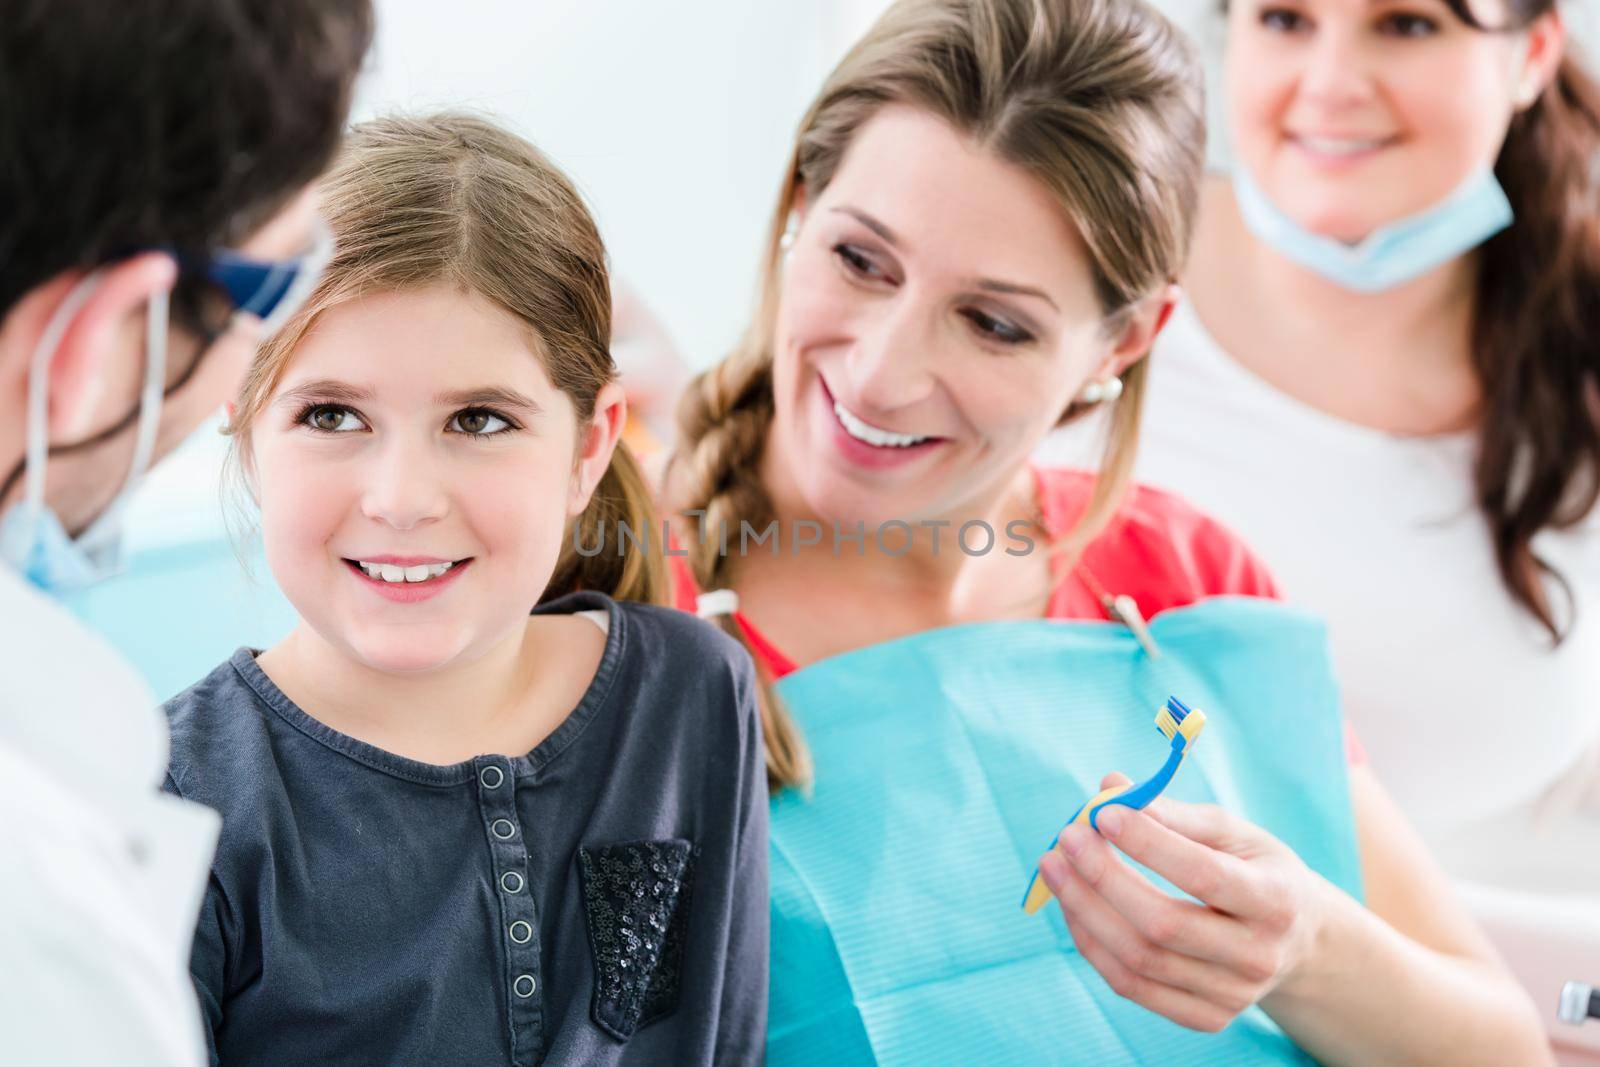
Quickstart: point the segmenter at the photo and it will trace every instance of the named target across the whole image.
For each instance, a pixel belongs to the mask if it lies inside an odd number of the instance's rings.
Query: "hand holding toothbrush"
[[[1069,825],[1040,864],[1041,875],[1059,903],[1078,949],[1118,994],[1189,1028],[1215,1032],[1244,1010],[1273,992],[1311,952],[1322,926],[1323,903],[1331,887],[1272,835],[1214,805],[1193,805],[1161,797],[1142,811],[1123,807],[1106,807],[1097,818],[1098,833],[1084,825]],[[1160,875],[1200,902],[1171,897],[1121,859],[1119,851]],[[1113,772],[1102,781],[1102,789],[1127,784],[1129,779]]]

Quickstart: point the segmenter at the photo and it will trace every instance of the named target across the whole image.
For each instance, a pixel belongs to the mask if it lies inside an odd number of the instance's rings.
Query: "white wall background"
[[[757,252],[796,124],[824,76],[885,5],[856,0],[478,0],[377,0],[377,37],[356,91],[355,121],[382,113],[460,107],[485,113],[536,142],[576,181],[597,216],[617,274],[652,309],[686,361],[698,367],[716,361],[736,339],[751,304]],[[148,475],[126,518],[130,550],[136,553],[226,536],[218,489],[225,445],[212,422]]]
[[[719,358],[736,338],[751,305],[757,251],[799,116],[829,70],[890,0],[501,0],[378,0],[378,37],[357,94],[356,119],[392,110],[468,107],[493,115],[540,145],[575,179],[597,214],[617,272],[655,311],[687,362],[700,367]],[[153,473],[128,519],[133,544],[167,544],[218,532],[217,469],[222,442],[203,429],[193,443]],[[1219,37],[1215,0],[1155,0],[1156,4],[1208,46],[1213,70]],[[1600,0],[1565,0],[1570,24],[1600,60]]]
[[[700,367],[720,357],[735,339],[750,309],[756,254],[798,117],[828,71],[889,0],[435,0],[378,0],[378,39],[357,96],[356,118],[392,110],[468,107],[488,113],[537,142],[569,172],[590,200],[612,253],[615,272],[650,306],[688,363]],[[244,581],[229,554],[219,488],[225,444],[212,426],[204,429],[149,476],[126,517],[131,574],[90,591],[75,607],[137,664],[163,697],[180,689],[243,643],[266,648],[287,632],[295,620],[263,563],[256,566],[258,585]],[[1216,47],[1214,0],[1155,0]],[[1600,50],[1600,0],[1567,0],[1572,20]]]
[[[1211,132],[1208,154],[1211,164],[1220,167],[1227,162],[1226,138],[1222,120],[1220,66],[1223,31],[1219,0],[1146,0],[1187,32],[1199,43],[1206,68],[1207,82],[1208,125]],[[1591,69],[1600,70],[1600,0],[1560,0],[1562,12],[1577,47],[1592,59]],[[890,0],[855,0],[852,5],[859,17],[858,23],[864,30],[874,16],[889,6]]]
[[[378,41],[357,99],[356,118],[395,109],[466,106],[492,113],[545,149],[575,178],[595,210],[618,272],[656,312],[690,364],[703,365],[717,359],[736,338],[751,300],[756,254],[795,124],[828,70],[889,0],[549,0],[378,0]],[[1215,54],[1220,36],[1215,0],[1154,0],[1157,6],[1200,38],[1211,58],[1213,123],[1216,128]],[[1600,0],[1567,0],[1568,21],[1600,52]],[[1222,161],[1223,148],[1213,137],[1213,161]]]
[[[448,3],[380,0],[374,54],[358,91],[356,119],[390,110],[464,106],[490,113],[539,145],[575,179],[595,210],[617,271],[659,315],[689,362],[711,363],[735,340],[754,288],[753,266],[795,125],[821,79],[876,13],[854,0],[696,0],[687,4],[649,0],[454,0]]]

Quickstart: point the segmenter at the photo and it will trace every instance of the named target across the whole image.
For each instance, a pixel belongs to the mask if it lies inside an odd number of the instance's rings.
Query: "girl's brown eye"
[[[350,409],[336,404],[315,404],[307,407],[297,416],[296,423],[317,433],[330,434],[346,434],[366,429],[364,424],[356,413]]]
[[[450,432],[476,438],[487,438],[511,431],[514,428],[510,420],[489,409],[467,409],[455,413],[451,418],[446,428]]]
[[[338,432],[343,424],[345,414],[342,410],[335,408],[320,408],[312,414],[312,424],[317,429],[329,432]]]

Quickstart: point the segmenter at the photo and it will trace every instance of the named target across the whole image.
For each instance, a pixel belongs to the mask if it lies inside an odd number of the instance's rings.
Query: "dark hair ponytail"
[[[1570,55],[1540,97],[1512,121],[1495,169],[1516,213],[1516,222],[1482,247],[1473,337],[1473,359],[1486,396],[1475,476],[1477,501],[1489,523],[1499,570],[1510,593],[1561,643],[1572,625],[1572,596],[1565,579],[1535,553],[1531,542],[1541,530],[1569,528],[1584,520],[1600,501],[1600,84]],[[1517,30],[1554,9],[1555,0],[1509,0]],[[1492,32],[1475,20],[1463,0],[1446,0],[1463,23]],[[1547,580],[1563,592],[1569,610],[1560,613],[1548,593]]]

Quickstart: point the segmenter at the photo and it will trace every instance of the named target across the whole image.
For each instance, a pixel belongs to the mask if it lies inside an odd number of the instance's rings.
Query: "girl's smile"
[[[451,586],[472,562],[472,558],[444,561],[420,557],[403,557],[379,555],[342,560],[357,580],[379,595],[398,603],[415,603],[435,596]]]
[[[548,380],[534,338],[514,317],[481,296],[443,284],[420,290],[372,293],[327,310],[298,345],[251,438],[267,559],[286,594],[318,638],[368,667],[390,671],[427,670],[475,658],[521,631],[553,572],[573,511],[585,502],[572,493],[580,428],[571,400]]]

